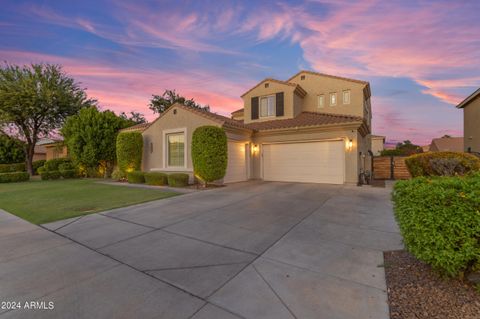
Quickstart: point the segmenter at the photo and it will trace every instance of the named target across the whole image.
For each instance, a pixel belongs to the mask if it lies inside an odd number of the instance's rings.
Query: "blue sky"
[[[2,1],[0,16],[0,58],[11,63],[22,64],[41,62],[61,64],[65,70],[85,87],[89,96],[97,99],[102,108],[118,112],[134,110],[144,113],[151,121],[154,117],[147,105],[152,94],[161,94],[166,89],[174,89],[199,103],[211,105],[211,110],[226,115],[242,106],[241,94],[265,77],[285,79],[302,69],[370,81],[372,89],[373,133],[384,135],[392,142],[408,139],[424,145],[434,138],[446,134],[462,136],[462,112],[455,109],[455,105],[480,86],[480,35],[480,1],[349,1],[345,0],[293,1]]]

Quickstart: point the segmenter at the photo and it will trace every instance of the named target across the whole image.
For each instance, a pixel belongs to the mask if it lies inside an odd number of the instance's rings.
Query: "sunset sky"
[[[408,139],[424,145],[433,138],[446,134],[462,136],[462,113],[454,106],[480,86],[480,1],[375,1],[326,0],[322,1],[139,1],[42,1],[0,0],[0,60],[18,64],[41,62],[61,64],[65,70],[85,87],[89,96],[98,100],[101,107],[117,112],[134,110],[144,113],[149,120],[156,118],[147,106],[152,94],[161,94],[166,89],[175,89],[183,95],[202,104],[209,104],[212,111],[225,115],[243,106],[240,95],[264,78],[271,77],[285,80],[298,71],[304,69],[369,81],[372,87],[373,133],[385,135],[390,142]]]

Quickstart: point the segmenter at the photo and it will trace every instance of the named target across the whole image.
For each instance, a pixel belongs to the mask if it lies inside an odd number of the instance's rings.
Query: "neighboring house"
[[[419,147],[421,147],[423,152],[429,152],[430,150],[430,144],[427,145],[421,146]]]
[[[371,150],[374,156],[379,156],[384,149],[385,141],[385,136],[373,135],[371,135]]]
[[[61,140],[57,140],[47,144],[43,144],[46,150],[46,160],[49,160],[59,158],[65,158],[68,156],[68,152],[67,147]]]
[[[224,182],[236,182],[251,179],[261,179],[269,181],[305,182],[342,184],[346,183],[357,184],[359,174],[364,167],[365,159],[371,149],[371,123],[370,86],[367,82],[306,71],[301,71],[286,81],[271,79],[265,79],[243,94],[244,108],[233,112],[231,118],[177,104],[172,106],[152,123],[127,129],[122,131],[141,131],[144,139],[143,171],[187,172],[193,181],[193,168],[191,156],[191,143],[193,131],[198,127],[208,125],[222,127],[228,136],[228,165]]]
[[[431,145],[430,143],[429,151],[434,152],[448,151],[455,152],[464,152],[464,138],[462,137],[453,137],[445,136],[441,138],[436,138],[432,140]]]
[[[480,92],[480,88],[479,88],[456,107],[463,110],[464,116],[464,150],[467,152],[471,152],[480,153]]]
[[[47,151],[45,145],[46,144],[54,143],[55,141],[49,138],[42,138],[38,140],[35,146],[34,151],[33,161],[44,160],[46,160],[46,155]]]

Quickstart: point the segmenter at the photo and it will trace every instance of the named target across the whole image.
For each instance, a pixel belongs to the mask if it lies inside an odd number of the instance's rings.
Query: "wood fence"
[[[379,156],[373,158],[373,179],[407,179],[412,178],[410,174],[405,163],[405,157],[397,156]]]

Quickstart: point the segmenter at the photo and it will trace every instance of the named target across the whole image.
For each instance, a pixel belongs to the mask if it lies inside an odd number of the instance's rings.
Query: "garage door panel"
[[[290,143],[286,144],[268,144],[263,146],[263,171],[264,179],[270,181],[305,182],[324,183],[343,184],[344,180],[344,149],[342,141],[330,141],[326,142]]]
[[[246,150],[244,143],[234,142],[228,141],[228,158],[227,171],[224,180],[225,183],[238,182],[247,180]]]

